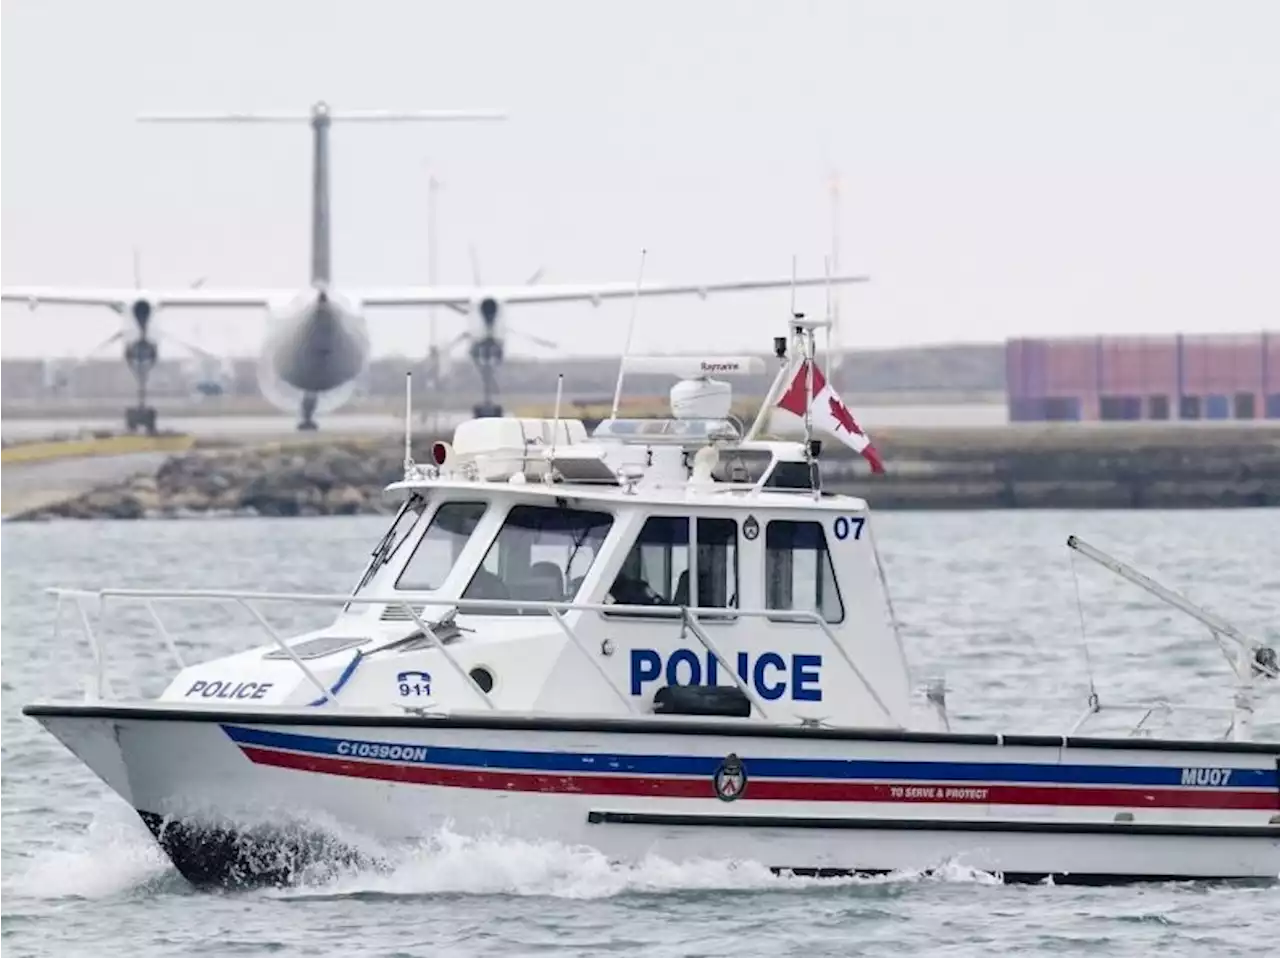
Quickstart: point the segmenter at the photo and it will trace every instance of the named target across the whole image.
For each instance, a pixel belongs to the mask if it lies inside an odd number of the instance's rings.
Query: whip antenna
[[[412,370],[406,371],[405,400],[404,435],[404,460],[403,465],[405,477],[408,478],[414,466],[411,448],[412,412]]]
[[[796,315],[796,292],[797,270],[797,257],[793,254],[790,292],[791,294],[790,311],[793,317]]]
[[[827,367],[827,375],[834,379],[834,367],[836,359],[832,349],[832,337],[834,324],[832,278],[832,262],[831,257],[824,257],[824,274],[826,281],[826,317],[827,324],[825,332],[826,336],[826,350],[825,363]]]
[[[553,429],[549,457],[552,462],[552,468],[554,468],[554,459],[560,425],[562,393],[564,377],[563,373],[559,373],[557,379],[556,397],[553,417]],[[550,469],[547,474],[549,482],[552,474]]]
[[[620,361],[620,365],[611,412],[610,419],[616,419],[619,411],[627,358],[630,348],[633,334],[644,271],[647,249],[642,249],[639,269],[624,348]]]

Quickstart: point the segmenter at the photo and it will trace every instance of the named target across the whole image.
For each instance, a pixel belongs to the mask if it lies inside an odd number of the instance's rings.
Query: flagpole
[[[809,445],[812,438],[812,407],[814,394],[813,389],[814,355],[813,345],[814,337],[812,329],[805,331],[799,323],[804,317],[803,313],[795,312],[793,317],[797,322],[797,327],[803,337],[803,352],[806,363],[806,398],[804,423],[806,450],[806,456],[808,456]]]
[[[804,318],[804,313],[795,313],[796,329],[803,337],[803,348],[806,364],[806,394],[804,424],[805,433],[804,454],[809,467],[811,491],[815,500],[820,497],[820,484],[812,434],[812,409],[814,397],[814,372],[816,357],[816,337],[813,325],[804,326],[800,321]]]

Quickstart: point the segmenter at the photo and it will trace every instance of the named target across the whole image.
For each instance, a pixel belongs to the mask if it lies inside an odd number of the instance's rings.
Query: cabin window
[[[562,508],[520,505],[510,510],[499,533],[463,594],[464,599],[532,600],[551,602],[571,601],[576,595],[612,525],[613,517],[610,513]],[[546,614],[544,609],[485,609],[483,614]]]
[[[717,482],[741,484],[756,484],[767,475],[764,486],[770,488],[801,490],[813,489],[813,471],[807,461],[776,460],[772,452],[757,450],[733,450],[723,452],[712,472],[712,479]]]
[[[442,586],[487,508],[486,503],[454,501],[441,504],[435,512],[426,530],[396,582],[396,589],[410,591],[434,591]]]
[[[697,541],[697,582],[694,589],[690,576],[690,520],[686,517],[653,516],[647,519],[610,590],[606,600],[617,604],[677,607],[684,606],[736,608],[738,604],[738,529],[735,519],[701,518],[696,519]]]
[[[714,481],[730,483],[756,483],[765,475],[773,461],[773,453],[766,450],[733,449],[724,451],[713,468],[712,475]]]
[[[766,608],[773,610],[811,611],[820,613],[827,622],[836,623],[844,619],[844,610],[823,528],[820,523],[783,520],[772,520],[766,526]]]
[[[720,518],[698,518],[697,523],[697,592],[692,605],[715,608],[738,608],[738,528],[736,520]]]
[[[766,488],[788,489],[795,490],[810,490],[814,488],[813,480],[814,470],[809,462],[799,461],[779,461],[764,484]]]
[[[386,532],[373,551],[371,560],[356,590],[357,594],[372,579],[379,569],[385,565],[393,558],[401,544],[406,540],[422,515],[427,504],[425,498],[415,493],[402,505],[394,520],[390,529]]]

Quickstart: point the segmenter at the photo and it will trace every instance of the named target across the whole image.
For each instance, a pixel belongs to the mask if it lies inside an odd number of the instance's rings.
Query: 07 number
[[[848,517],[840,516],[835,519],[834,526],[834,531],[836,538],[843,541],[849,538],[851,534],[853,539],[860,540],[866,517]]]

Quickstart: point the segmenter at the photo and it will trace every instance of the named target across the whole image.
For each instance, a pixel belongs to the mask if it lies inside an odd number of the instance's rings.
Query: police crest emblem
[[[714,775],[713,783],[718,798],[727,802],[737,799],[744,793],[747,783],[747,777],[744,766],[736,754],[730,753],[721,764]]]

